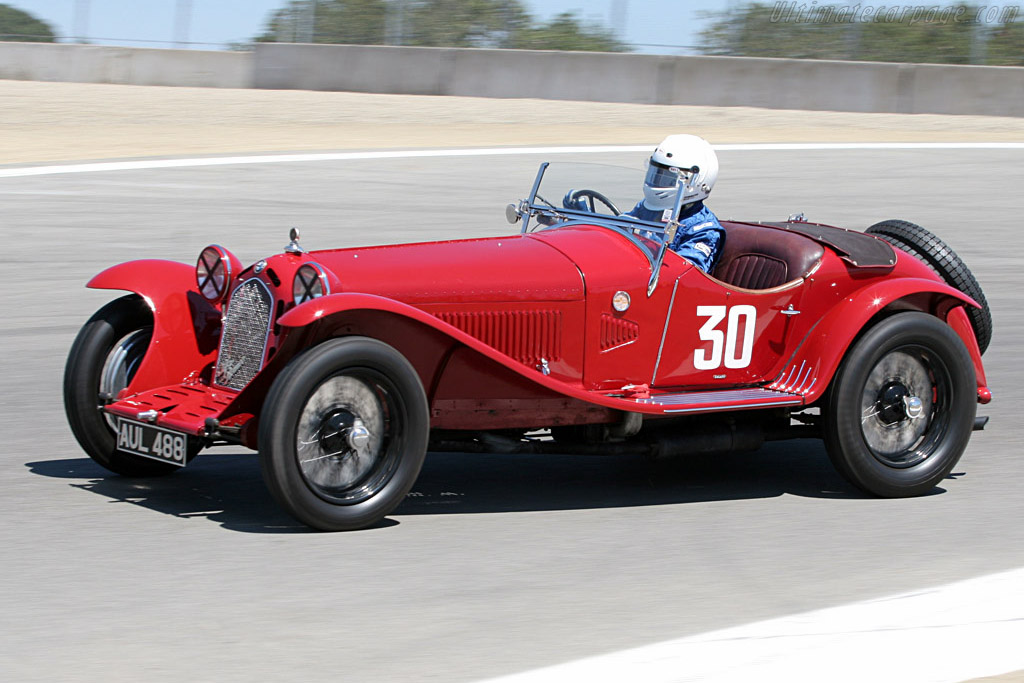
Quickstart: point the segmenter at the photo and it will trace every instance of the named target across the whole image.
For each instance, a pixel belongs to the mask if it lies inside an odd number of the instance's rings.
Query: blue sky
[[[46,21],[62,36],[69,36],[84,28],[95,43],[161,47],[174,47],[175,41],[185,38],[197,49],[215,49],[231,42],[245,42],[262,30],[270,13],[285,4],[285,0],[0,0],[4,3],[26,11]],[[623,38],[632,44],[695,45],[700,27],[705,25],[698,14],[703,10],[716,10],[727,6],[730,0],[712,0],[701,3],[684,0],[523,0],[535,17],[546,18],[563,11],[575,11],[589,21],[609,25],[614,17],[625,17]],[[687,50],[667,48],[639,48],[645,52],[679,53]],[[190,6],[187,24],[178,20],[178,8]]]

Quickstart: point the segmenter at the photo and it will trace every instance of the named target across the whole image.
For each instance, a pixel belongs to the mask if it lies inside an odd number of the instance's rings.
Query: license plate
[[[163,428],[118,417],[117,422],[117,446],[119,450],[136,455],[182,466],[186,464],[188,444],[188,435]]]

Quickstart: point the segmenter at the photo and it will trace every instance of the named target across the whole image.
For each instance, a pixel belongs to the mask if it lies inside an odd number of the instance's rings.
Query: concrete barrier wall
[[[221,51],[176,50],[82,45],[0,42],[0,78],[14,80],[56,81],[142,85],[246,88],[252,87],[252,55],[248,53]]]
[[[259,88],[332,90],[387,93],[605,101],[657,104],[677,104],[868,112],[966,114],[1024,116],[1024,68],[933,65],[812,60],[463,49],[274,44],[260,44],[255,47],[254,86]]]
[[[600,101],[654,104],[676,104],[867,112],[962,114],[1024,116],[1024,68],[747,58],[379,46],[256,44],[254,53],[126,48],[78,45],[0,42],[0,79],[245,88],[327,90],[381,93]]]

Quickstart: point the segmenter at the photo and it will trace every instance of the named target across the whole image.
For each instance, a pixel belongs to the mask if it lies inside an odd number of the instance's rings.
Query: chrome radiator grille
[[[223,387],[239,390],[245,387],[262,368],[273,308],[273,300],[267,286],[254,277],[236,288],[231,296],[224,320],[214,383]]]

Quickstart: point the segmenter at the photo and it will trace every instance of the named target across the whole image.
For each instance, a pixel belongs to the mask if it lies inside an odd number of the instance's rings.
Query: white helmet
[[[717,157],[711,145],[699,136],[685,134],[669,135],[657,147],[650,158],[644,185],[644,208],[657,211],[673,208],[676,195],[676,183],[681,173],[684,180],[684,194],[682,202],[683,206],[707,198],[716,181],[719,168]]]

